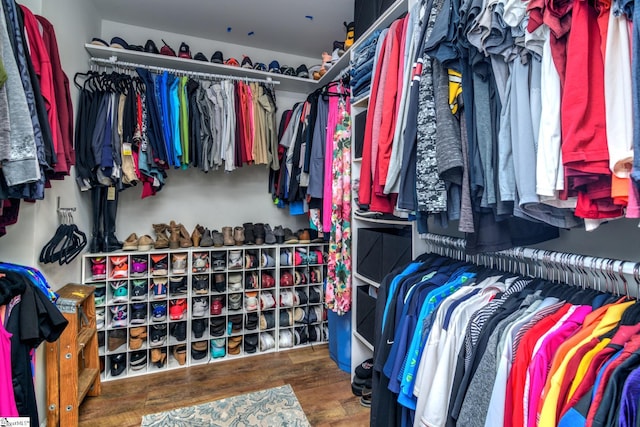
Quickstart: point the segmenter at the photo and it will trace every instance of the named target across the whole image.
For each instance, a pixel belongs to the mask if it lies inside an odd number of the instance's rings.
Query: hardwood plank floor
[[[367,426],[369,422],[369,409],[361,406],[351,391],[350,375],[340,370],[330,358],[327,345],[311,347],[227,361],[103,383],[101,396],[86,398],[80,408],[80,426],[120,427],[139,426],[144,415],[207,402],[223,398],[287,384],[291,385],[311,425],[320,427],[355,426]]]

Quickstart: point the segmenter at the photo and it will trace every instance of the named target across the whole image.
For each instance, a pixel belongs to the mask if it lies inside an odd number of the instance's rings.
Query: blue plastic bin
[[[329,344],[329,350],[331,359],[337,364],[340,369],[351,374],[351,313],[347,313],[341,316],[328,309]]]

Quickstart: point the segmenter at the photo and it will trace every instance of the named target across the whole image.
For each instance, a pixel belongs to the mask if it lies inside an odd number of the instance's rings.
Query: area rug
[[[218,400],[202,404],[143,416],[141,427],[161,426],[182,427],[208,426],[215,427],[255,427],[259,426],[270,427],[276,426],[299,427],[306,427],[310,425],[290,385],[286,385],[264,390]]]

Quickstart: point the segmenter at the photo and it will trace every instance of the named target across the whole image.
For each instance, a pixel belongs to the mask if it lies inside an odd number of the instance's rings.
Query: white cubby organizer
[[[324,304],[324,280],[326,276],[326,255],[328,248],[326,243],[255,245],[139,251],[126,251],[83,255],[81,283],[105,289],[105,299],[96,303],[97,316],[104,312],[104,325],[98,325],[99,343],[99,355],[104,368],[100,378],[106,381],[183,367],[222,362],[229,359],[256,355],[328,342],[328,328],[326,310]],[[115,377],[111,375],[111,362],[117,354],[126,357],[126,369]],[[92,271],[92,260],[106,258],[106,278],[94,278]],[[127,309],[127,321],[121,325],[113,324],[112,308],[118,307]],[[170,307],[176,302],[184,302],[185,308],[182,318],[172,318]],[[132,349],[131,329],[138,335],[142,332],[147,332],[141,347]],[[186,360],[182,366],[173,354],[175,347],[186,345]],[[119,283],[127,288],[126,298],[114,299],[114,286]],[[142,273],[134,274],[132,269],[134,261],[145,261],[148,268]],[[165,341],[152,343],[152,329],[165,331]],[[154,318],[154,307],[163,304],[166,308],[166,319]],[[134,299],[133,286],[143,283],[147,293]],[[118,257],[126,257],[126,270],[121,266],[119,274],[112,261]],[[166,295],[154,294],[155,283],[166,283]],[[165,363],[152,363],[152,351],[154,356],[166,354]],[[194,325],[205,323],[201,336],[196,337]],[[156,269],[156,261],[165,259],[166,271]],[[121,343],[117,348],[109,347],[110,336],[114,345],[119,334]],[[134,322],[134,309],[146,313]],[[194,310],[203,300],[206,304],[205,310]],[[232,260],[239,255],[242,262],[234,266]],[[248,353],[244,341],[248,339],[250,344]],[[206,282],[207,286],[197,286],[197,282]],[[181,267],[179,260],[186,258],[186,262]],[[214,350],[214,344],[225,351]],[[233,287],[229,280],[240,283]],[[196,351],[192,352],[195,343]]]

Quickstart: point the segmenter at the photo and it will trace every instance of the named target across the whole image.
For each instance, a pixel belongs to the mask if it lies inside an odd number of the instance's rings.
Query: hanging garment
[[[352,274],[351,241],[351,123],[348,108],[348,100],[340,98],[338,107],[341,119],[337,125],[334,135],[332,158],[332,192],[331,229],[328,261],[326,293],[327,308],[331,309],[342,316],[349,311],[351,306],[352,292],[351,280]]]

